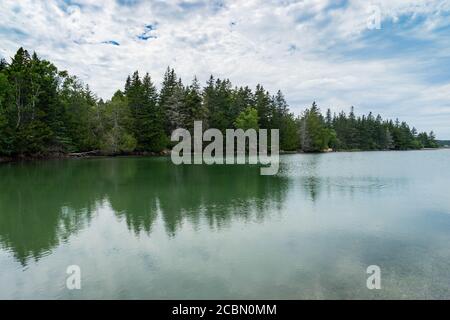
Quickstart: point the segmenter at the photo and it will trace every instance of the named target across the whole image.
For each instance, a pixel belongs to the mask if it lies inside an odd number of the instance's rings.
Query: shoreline
[[[96,150],[92,151],[77,153],[67,153],[69,154],[58,153],[42,155],[43,154],[37,155],[14,157],[6,156],[0,156],[0,164],[13,163],[54,160],[77,159],[115,158],[116,157],[166,157],[170,156],[170,150],[164,150],[160,152],[140,152],[118,153],[108,153]],[[363,152],[388,152],[411,151],[425,151],[446,150],[450,150],[450,148],[442,147],[437,148],[426,148],[420,149],[398,150],[338,150],[318,152],[288,151],[280,151],[279,155],[308,154],[318,154],[341,153],[352,152],[350,153]]]
[[[92,151],[77,153],[68,153],[66,154],[62,153],[44,154],[24,156],[14,157],[3,156],[5,157],[0,156],[0,164],[5,163],[17,163],[26,162],[41,161],[54,160],[77,159],[109,158],[133,156],[140,157],[149,157],[170,156],[170,150],[164,150],[158,153],[154,152],[139,152],[117,153],[109,153],[96,150]]]

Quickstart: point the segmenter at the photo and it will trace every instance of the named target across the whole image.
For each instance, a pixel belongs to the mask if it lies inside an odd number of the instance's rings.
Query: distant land
[[[441,147],[446,147],[450,148],[450,140],[437,140],[438,145]]]

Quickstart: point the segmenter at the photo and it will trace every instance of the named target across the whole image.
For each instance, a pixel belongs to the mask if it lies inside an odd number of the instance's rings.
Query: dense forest
[[[80,80],[64,71],[59,71],[51,62],[41,59],[35,52],[31,55],[21,47],[10,61],[0,60],[0,155],[13,157],[60,154],[98,150],[106,154],[119,154],[137,152],[158,152],[171,147],[170,134],[176,128],[182,127],[192,130],[194,120],[203,120],[204,129],[217,128],[223,131],[228,128],[280,129],[280,149],[286,151],[318,152],[331,148],[335,150],[402,150],[438,147],[434,133],[419,133],[405,122],[386,120],[372,114],[357,117],[354,112],[334,114],[328,109],[323,116],[315,102],[298,117],[291,113],[281,90],[272,96],[262,85],[257,85],[254,91],[247,87],[234,87],[229,79],[215,79],[212,75],[203,88],[195,77],[189,85],[185,85],[172,68],[167,68],[160,91],[156,87],[148,73],[141,77],[137,71],[126,79],[123,90],[118,90],[109,101],[100,100]]]

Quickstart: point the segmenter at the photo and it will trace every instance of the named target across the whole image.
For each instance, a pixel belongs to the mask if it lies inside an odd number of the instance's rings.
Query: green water
[[[256,166],[173,166],[168,158],[120,158],[53,161],[21,164],[2,164],[0,170],[0,298],[77,299],[93,298],[166,299],[295,299],[422,298],[427,299],[450,298],[450,150],[432,151],[338,153],[314,155],[282,155],[278,176],[260,176]],[[66,267],[77,264],[81,269],[81,290],[67,290],[66,285]],[[366,286],[366,267],[377,264],[381,269],[381,290],[369,290]]]

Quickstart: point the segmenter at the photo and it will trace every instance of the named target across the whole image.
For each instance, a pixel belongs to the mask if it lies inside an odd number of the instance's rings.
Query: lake
[[[427,299],[450,298],[450,150],[430,151],[330,153],[326,154],[294,154],[281,156],[280,173],[275,176],[260,176],[258,166],[242,165],[229,166],[188,165],[176,166],[167,158],[124,157],[49,161],[0,165],[0,299],[7,299],[232,299]],[[66,289],[67,269],[72,264],[81,268],[81,290]],[[375,264],[381,269],[381,289],[368,290],[366,268]]]

